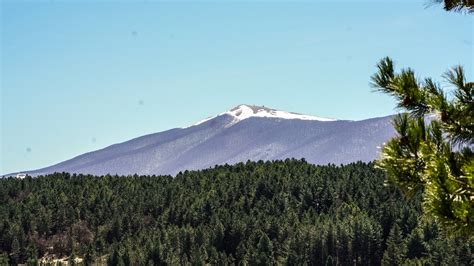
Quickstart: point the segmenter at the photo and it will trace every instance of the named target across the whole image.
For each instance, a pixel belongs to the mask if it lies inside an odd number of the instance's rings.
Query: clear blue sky
[[[379,59],[387,55],[392,57],[400,67],[413,67],[420,77],[431,76],[437,79],[449,66],[464,64],[471,80],[473,71],[473,16],[444,12],[439,5],[425,9],[426,1],[321,1],[290,3],[266,1],[258,3],[246,2],[196,2],[160,3],[153,1],[41,1],[1,0],[1,143],[0,174],[43,167],[65,160],[77,155],[146,134],[184,126],[242,103],[263,105],[284,110],[342,119],[361,119],[394,114],[394,102],[386,96],[371,92],[369,80]]]

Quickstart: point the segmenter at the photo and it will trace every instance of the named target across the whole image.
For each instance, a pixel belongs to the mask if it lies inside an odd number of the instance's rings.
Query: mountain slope
[[[234,163],[250,160],[272,160],[290,158],[304,158],[309,162],[317,164],[333,163],[337,164],[358,161],[371,161],[377,157],[379,146],[395,134],[390,122],[391,116],[358,121],[336,120],[280,111],[264,107],[245,105],[240,105],[235,108],[211,118],[206,119],[186,128],[179,128],[144,136],[88,153],[49,167],[27,172],[32,175],[60,172],[85,173],[97,175],[108,174],[175,174],[181,171],[207,168],[217,164]]]

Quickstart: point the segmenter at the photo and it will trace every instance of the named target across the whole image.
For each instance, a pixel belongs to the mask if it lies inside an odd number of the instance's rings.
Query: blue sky
[[[361,119],[394,114],[394,102],[385,95],[373,93],[368,85],[379,58],[391,56],[399,67],[413,67],[420,77],[431,76],[437,80],[446,69],[460,63],[466,68],[469,78],[473,79],[473,16],[444,12],[440,6],[425,8],[427,1],[386,1],[234,2],[83,1],[39,1],[3,0],[1,4],[1,142],[0,174],[43,167],[65,160],[77,155],[146,134],[189,125],[204,118],[222,112],[242,103],[263,105],[283,110],[342,119]]]

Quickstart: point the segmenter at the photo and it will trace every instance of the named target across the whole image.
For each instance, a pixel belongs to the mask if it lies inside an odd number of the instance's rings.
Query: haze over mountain
[[[291,158],[304,158],[309,162],[316,164],[342,164],[358,161],[368,162],[377,158],[380,145],[395,135],[390,116],[356,121],[331,119],[282,111],[261,106],[247,105],[240,105],[230,110],[201,121],[189,127],[171,129],[166,131],[143,136],[99,150],[87,153],[57,164],[45,168],[24,172],[33,175],[38,175],[56,172],[84,173],[97,175],[112,174],[126,175],[133,174],[175,174],[180,171],[202,169],[225,163],[232,164],[249,160],[271,160]]]

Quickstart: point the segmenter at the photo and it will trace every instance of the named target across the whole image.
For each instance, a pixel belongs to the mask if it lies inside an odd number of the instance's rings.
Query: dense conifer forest
[[[443,231],[432,218],[422,215],[421,194],[407,200],[397,188],[384,185],[385,174],[371,164],[355,163],[343,166],[314,166],[302,160],[289,159],[284,161],[240,163],[232,166],[225,165],[202,171],[187,171],[176,176],[95,176],[61,173],[24,179],[8,178],[0,179],[0,265],[24,263],[34,265],[49,258],[69,258],[70,262],[80,261],[85,265],[101,262],[111,265],[246,265],[397,265],[401,264],[452,265],[474,265],[472,236],[455,236]]]

